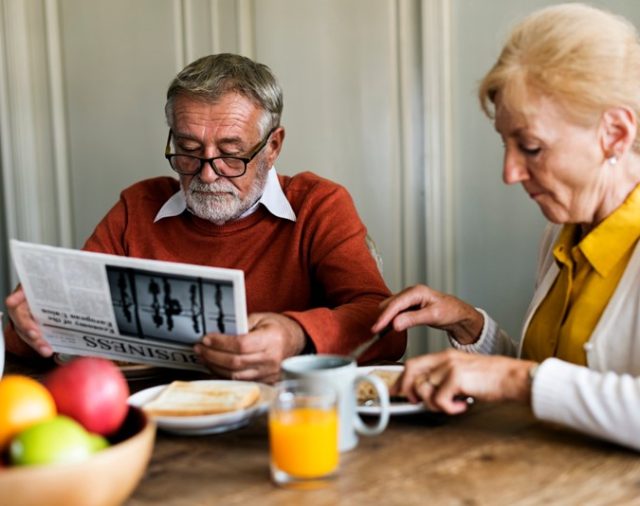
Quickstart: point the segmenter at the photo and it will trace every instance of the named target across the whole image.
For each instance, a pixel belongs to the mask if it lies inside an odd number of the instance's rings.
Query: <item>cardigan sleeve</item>
[[[640,450],[640,379],[627,374],[619,374],[612,372],[600,372],[553,358],[544,361],[538,368],[532,388],[532,408],[536,417],[542,420],[561,424],[591,435]]]
[[[484,321],[483,328],[479,338],[475,343],[468,345],[462,345],[449,335],[448,336],[450,343],[454,348],[464,352],[489,355],[502,355],[516,357],[518,350],[518,346],[513,341],[484,310],[480,308],[475,308],[483,315]]]

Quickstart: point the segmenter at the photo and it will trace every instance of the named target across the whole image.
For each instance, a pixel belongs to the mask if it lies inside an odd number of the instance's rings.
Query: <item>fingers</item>
[[[402,331],[411,326],[411,323],[415,321],[413,318],[406,318],[413,312],[405,312],[413,306],[424,307],[431,291],[429,288],[423,285],[417,285],[406,289],[391,297],[383,301],[380,305],[382,312],[370,330],[375,333],[379,332],[387,326],[393,323],[393,328],[398,331]]]
[[[261,376],[265,361],[265,349],[261,342],[250,334],[238,336],[217,334],[212,334],[205,337],[202,342],[193,347],[196,353],[210,370],[224,377],[241,380],[253,380]]]
[[[407,361],[402,375],[400,377],[390,391],[390,395],[401,395],[405,396],[413,403],[421,402],[422,398],[414,386],[422,384],[425,378],[428,378],[431,370],[435,365],[437,358],[435,355],[424,355]]]
[[[389,392],[393,395],[399,394],[406,396],[412,403],[423,402],[427,408],[434,411],[443,411],[450,414],[456,414],[464,411],[469,408],[466,399],[466,393],[463,388],[460,371],[468,357],[467,354],[452,350],[448,350],[443,352],[426,355],[408,360],[405,365],[405,369],[402,375]]]
[[[200,346],[196,351],[202,361],[213,373],[222,377],[234,380],[253,381],[272,382],[276,381],[280,374],[279,367],[267,360],[265,360],[261,354],[247,355],[240,355],[221,352]]]
[[[36,351],[43,357],[50,357],[53,353],[51,346],[44,338],[37,323],[31,313],[23,289],[20,287],[5,299],[8,315],[12,322],[15,331],[19,338]]]
[[[207,367],[216,374],[233,379],[272,382],[277,381],[280,375],[280,364],[284,357],[292,355],[301,350],[304,344],[304,334],[300,326],[294,321],[284,316],[271,313],[252,314],[249,318],[251,332],[241,335],[209,334],[198,344],[193,349]]]
[[[216,334],[209,334],[204,337],[201,343],[206,348],[230,354],[247,355],[259,353],[265,350],[266,344],[260,335],[250,333],[242,335]]]
[[[413,388],[417,396],[421,399],[423,403],[429,410],[434,411],[440,411],[437,405],[433,402],[432,398],[437,388],[437,386],[428,379],[430,378],[424,378],[424,380],[419,380],[414,384]]]
[[[26,301],[26,297],[22,288],[18,287],[16,290],[6,297],[5,302],[6,307],[10,310],[16,307],[22,303]]]

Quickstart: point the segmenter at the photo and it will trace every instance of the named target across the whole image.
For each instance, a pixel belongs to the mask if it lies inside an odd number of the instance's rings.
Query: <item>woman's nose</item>
[[[528,179],[528,172],[524,158],[516,153],[509,149],[505,150],[503,165],[503,182],[508,185],[515,184]]]

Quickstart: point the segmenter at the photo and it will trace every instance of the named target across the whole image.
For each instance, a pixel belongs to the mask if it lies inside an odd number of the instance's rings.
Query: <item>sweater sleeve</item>
[[[475,308],[483,315],[484,321],[483,328],[479,338],[475,343],[468,345],[463,345],[459,343],[449,335],[448,336],[451,345],[455,348],[464,352],[489,355],[503,355],[515,357],[518,351],[517,346],[513,341],[483,309],[479,308]]]
[[[532,388],[532,406],[535,416],[540,419],[565,425],[591,435],[640,450],[640,379],[627,374],[618,374],[611,372],[602,373],[553,358],[544,361],[538,369]]]
[[[380,302],[390,295],[374,258],[366,243],[366,228],[358,216],[351,198],[344,188],[333,184],[330,191],[310,191],[308,201],[296,214],[304,229],[303,254],[307,257],[312,278],[315,303],[313,308],[305,311],[291,311],[284,313],[298,322],[313,342],[318,353],[349,354],[360,344],[372,336],[370,328],[378,317]],[[368,350],[361,359],[362,363],[383,360],[398,360],[406,349],[406,332],[391,332]]]

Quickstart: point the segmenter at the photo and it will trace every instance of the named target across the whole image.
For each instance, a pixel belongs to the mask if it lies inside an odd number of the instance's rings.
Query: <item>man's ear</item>
[[[284,127],[280,126],[272,133],[268,142],[267,147],[269,148],[268,157],[268,163],[270,167],[274,164],[279,155],[282,148],[285,136],[285,131]]]
[[[600,138],[601,147],[606,158],[615,157],[619,159],[631,148],[635,140],[637,132],[637,121],[635,113],[629,107],[614,107],[606,110],[603,114],[601,119]]]

